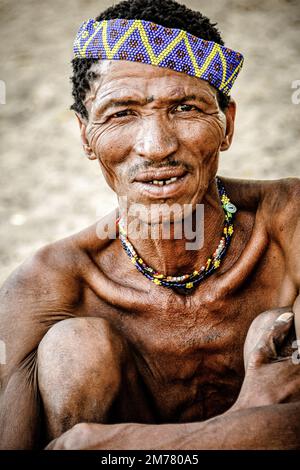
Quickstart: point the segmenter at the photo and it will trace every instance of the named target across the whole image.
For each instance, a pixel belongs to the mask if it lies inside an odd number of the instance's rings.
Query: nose
[[[176,152],[178,148],[178,140],[174,130],[165,120],[157,116],[151,116],[143,120],[136,135],[135,146],[135,150],[138,155],[151,160],[162,160],[170,156]]]

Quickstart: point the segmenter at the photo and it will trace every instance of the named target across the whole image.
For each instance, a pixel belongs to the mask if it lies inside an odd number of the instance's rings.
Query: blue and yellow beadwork
[[[167,68],[206,80],[217,89],[228,95],[243,64],[244,59],[240,53],[211,41],[204,40],[182,30],[173,28],[169,28],[144,20],[136,20],[118,19],[98,21],[90,19],[82,24],[77,34],[74,44],[74,58],[92,58],[102,60],[127,60]]]

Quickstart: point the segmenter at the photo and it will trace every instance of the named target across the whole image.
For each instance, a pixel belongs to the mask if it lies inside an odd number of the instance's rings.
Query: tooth
[[[178,180],[178,177],[174,177],[164,180],[153,180],[148,183],[161,186],[163,185],[170,184]]]

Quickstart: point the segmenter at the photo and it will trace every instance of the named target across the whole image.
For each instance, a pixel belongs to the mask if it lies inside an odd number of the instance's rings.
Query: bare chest
[[[291,303],[294,293],[293,287],[285,273],[282,259],[273,247],[265,251],[256,264],[248,269],[243,275],[231,279],[232,269],[228,269],[228,283],[226,279],[227,274],[209,278],[192,296],[182,296],[167,289],[155,287],[146,294],[142,292],[139,306],[134,305],[129,311],[117,306],[99,305],[93,311],[113,322],[116,327],[126,338],[130,344],[139,372],[153,402],[158,418],[163,422],[181,422],[207,419],[223,412],[231,406],[237,398],[244,376],[243,355],[243,348],[247,332],[254,318],[264,311]]]

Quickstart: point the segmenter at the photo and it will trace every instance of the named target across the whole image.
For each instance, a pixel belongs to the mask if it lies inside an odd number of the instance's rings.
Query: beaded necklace
[[[125,251],[137,269],[145,276],[155,284],[170,288],[177,288],[182,289],[186,293],[196,287],[206,278],[218,269],[225,254],[229,246],[233,232],[233,217],[237,210],[236,206],[230,202],[230,200],[225,191],[225,188],[217,176],[216,181],[220,199],[225,215],[224,225],[221,239],[214,253],[209,257],[204,265],[198,270],[193,271],[191,274],[186,274],[179,276],[168,276],[158,272],[154,269],[146,264],[136,251],[131,243],[127,238],[127,234],[121,219],[118,220],[119,230],[119,237]]]

